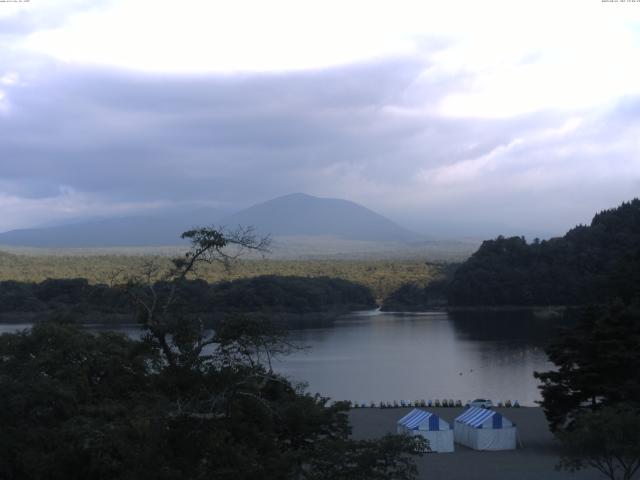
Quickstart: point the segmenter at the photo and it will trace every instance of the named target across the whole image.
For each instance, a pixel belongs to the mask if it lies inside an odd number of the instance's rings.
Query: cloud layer
[[[346,11],[336,22],[333,4],[307,11],[281,1],[267,11],[245,15],[252,4],[241,2],[214,12],[196,1],[186,15],[175,11],[175,2],[128,9],[125,3],[69,3],[0,12],[0,153],[0,231],[89,216],[124,215],[184,205],[205,204],[240,207],[293,191],[355,200],[424,232],[481,235],[518,232],[552,234],[591,217],[592,213],[640,193],[640,67],[629,60],[640,53],[637,12],[612,10],[613,4],[590,5],[583,18],[568,24],[562,13],[548,21],[550,5],[542,4],[526,18],[507,10],[506,26],[486,14],[471,24],[463,8],[437,15],[421,25],[415,19],[418,2],[386,9],[361,7],[372,16],[357,23],[358,9]],[[113,22],[128,18],[118,31]],[[485,8],[508,9],[499,2]]]

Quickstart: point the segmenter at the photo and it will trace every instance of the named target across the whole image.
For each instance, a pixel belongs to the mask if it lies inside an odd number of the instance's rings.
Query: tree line
[[[309,278],[305,277],[265,275],[257,277],[210,284],[201,279],[184,280],[176,299],[176,308],[180,308],[182,312],[191,314],[208,313],[252,312],[275,313],[345,312],[352,310],[373,308],[376,304],[371,290],[364,286],[342,279],[323,277]],[[0,313],[45,312],[60,310],[70,310],[80,314],[86,314],[89,321],[91,313],[130,313],[130,293],[125,284],[108,285],[104,284],[91,284],[85,279],[50,279],[39,283],[8,281],[0,282]],[[171,282],[159,280],[153,283],[155,289],[161,293],[171,289]]]

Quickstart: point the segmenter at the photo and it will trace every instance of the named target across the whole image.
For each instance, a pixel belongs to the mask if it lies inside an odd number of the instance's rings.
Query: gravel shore
[[[558,463],[557,443],[548,429],[547,423],[541,408],[529,407],[520,408],[495,408],[507,418],[516,423],[521,446],[516,451],[475,451],[455,443],[455,453],[427,454],[417,460],[421,479],[440,480],[462,479],[467,480],[548,480],[562,479],[585,480],[605,479],[597,470],[589,469],[574,473],[563,471],[556,471],[554,467]],[[349,415],[355,439],[377,438],[387,433],[395,433],[396,421],[412,409],[406,408],[387,409],[367,408],[351,410]],[[425,408],[450,423],[464,411],[460,408]]]

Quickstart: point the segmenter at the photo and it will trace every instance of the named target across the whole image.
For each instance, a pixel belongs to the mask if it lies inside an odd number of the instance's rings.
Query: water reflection
[[[552,336],[558,322],[556,318],[541,318],[534,315],[533,310],[518,310],[482,311],[455,311],[447,313],[458,336],[465,339],[477,341],[506,341],[508,345],[522,341],[526,343],[544,345]]]
[[[310,351],[298,352],[278,362],[278,369],[293,379],[308,380],[310,390],[335,398],[360,401],[401,400],[448,398],[466,400],[483,396],[496,400],[517,399],[523,404],[532,404],[540,398],[533,372],[552,368],[542,349],[554,322],[540,320],[522,312],[511,318],[503,312],[492,318],[491,313],[485,313],[474,319],[473,314],[454,315],[439,312],[420,315],[381,313],[374,315],[352,315],[342,318],[334,327],[291,332],[293,340],[311,347]]]

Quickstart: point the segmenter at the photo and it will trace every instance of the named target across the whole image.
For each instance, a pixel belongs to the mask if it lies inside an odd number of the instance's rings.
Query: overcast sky
[[[206,205],[235,209],[295,191],[356,201],[420,232],[454,226],[462,233],[559,233],[604,209],[640,195],[640,2],[564,1],[376,1],[233,0],[225,1],[147,0],[32,0],[27,3],[0,3],[0,231],[98,216],[119,216]]]

